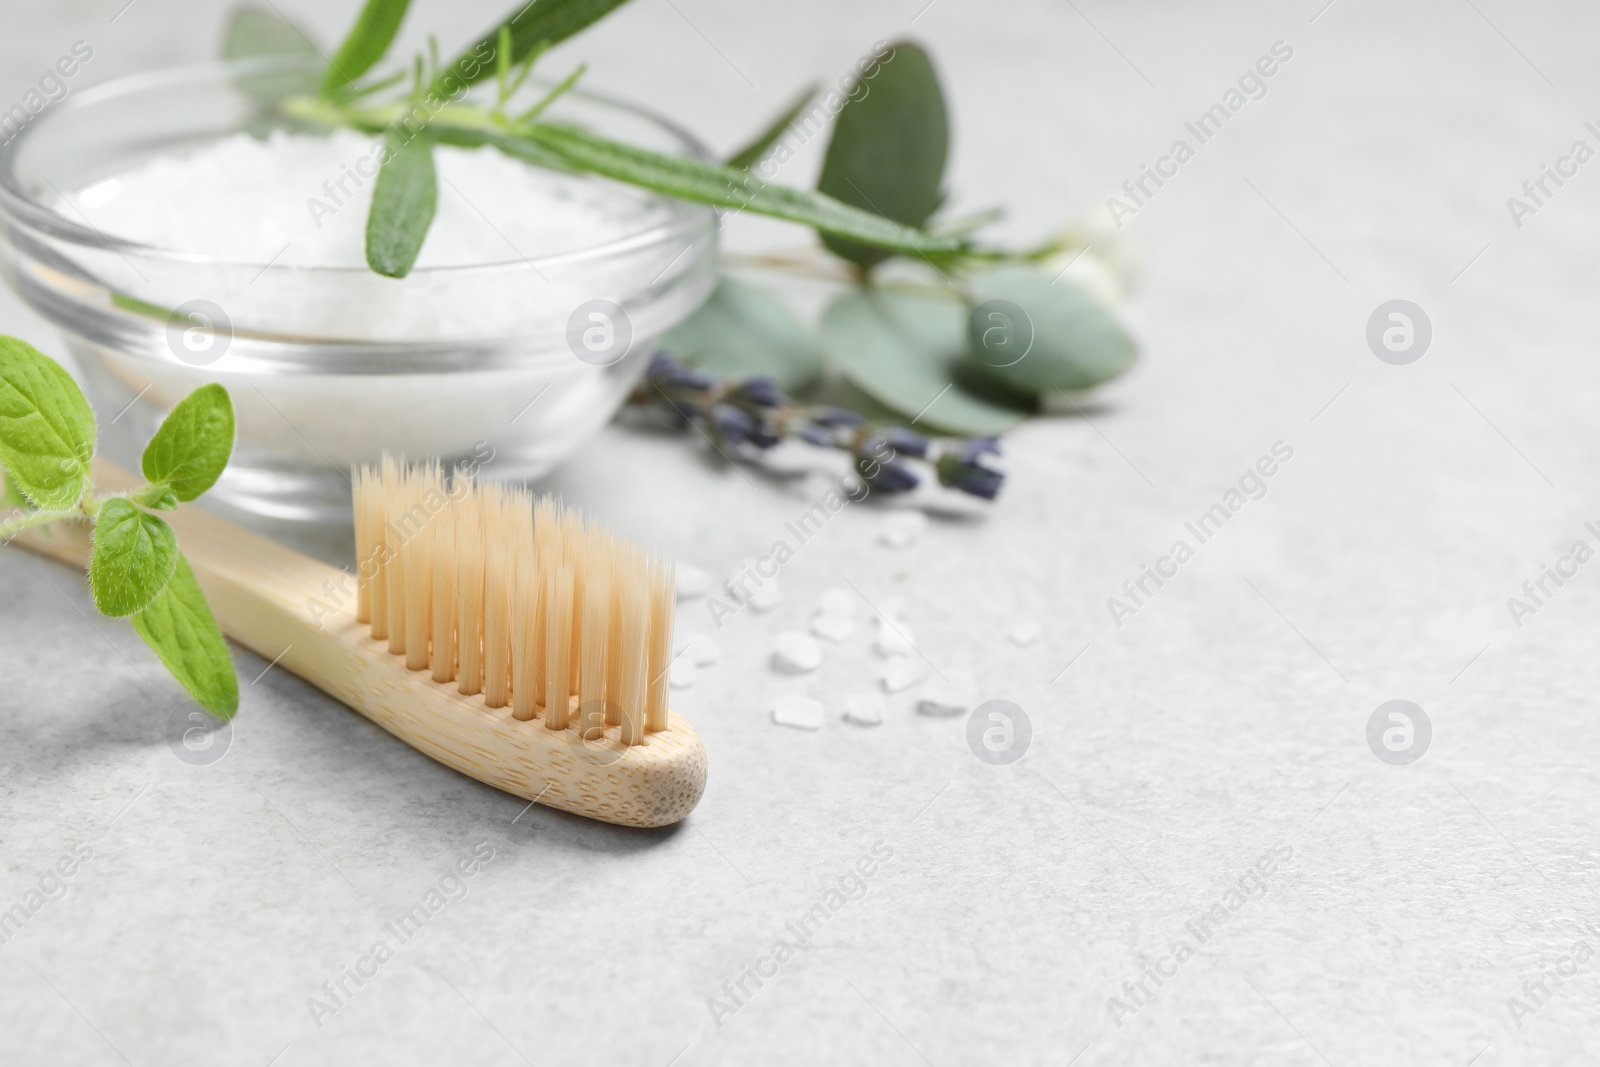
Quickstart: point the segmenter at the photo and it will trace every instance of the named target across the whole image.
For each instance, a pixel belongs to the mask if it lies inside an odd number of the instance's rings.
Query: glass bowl
[[[265,77],[299,74],[295,61],[245,59],[163,71],[112,81],[49,105],[0,150],[0,264],[12,289],[63,333],[98,414],[102,453],[131,470],[166,411],[195,386],[219,381],[231,394],[239,430],[232,463],[211,495],[246,513],[294,523],[348,522],[351,466],[392,454],[477,465],[490,477],[527,481],[545,474],[609,421],[637,382],[660,335],[694,311],[714,286],[718,221],[713,211],[593,177],[596,195],[631,197],[650,208],[639,232],[551,256],[510,248],[499,262],[417,269],[400,281],[364,269],[234,261],[106,236],[65,196],[159,155],[185,152],[239,132],[261,132],[279,119],[245,88]],[[621,140],[676,154],[706,158],[702,145],[673,125],[634,106],[574,91],[559,99],[548,116]]]

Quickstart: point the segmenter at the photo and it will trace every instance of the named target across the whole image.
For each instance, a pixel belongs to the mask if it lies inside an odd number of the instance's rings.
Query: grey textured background
[[[1138,215],[1147,276],[1130,309],[1146,355],[1086,416],[1037,420],[1008,438],[1006,495],[983,519],[940,521],[903,553],[877,544],[880,509],[849,508],[784,571],[785,604],[723,628],[724,660],[675,702],[703,734],[712,765],[708,794],[686,825],[636,834],[524,805],[434,764],[279,670],[247,686],[231,752],[210,768],[178,762],[163,739],[175,692],[126,627],[95,618],[77,576],[17,552],[0,550],[0,908],[22,900],[42,869],[83,841],[96,857],[0,951],[0,1062],[100,1064],[584,1063],[1217,1064],[1588,1064],[1600,1059],[1600,960],[1582,963],[1561,994],[1516,1026],[1506,1001],[1581,946],[1600,950],[1595,838],[1596,563],[1517,629],[1504,603],[1600,517],[1588,480],[1596,459],[1593,282],[1600,162],[1592,162],[1518,230],[1504,202],[1600,117],[1595,9],[1578,4],[1469,0],[1255,4],[935,1],[793,4],[641,0],[558,57],[591,59],[593,83],[675,113],[717,146],[732,146],[807,78],[843,69],[876,38],[912,33],[932,45],[954,99],[956,203],[1009,202],[1019,239],[1079,213],[1153,159],[1275,39],[1294,46],[1293,62]],[[917,716],[902,693],[876,730],[839,722],[842,694],[871,684],[872,654],[861,644],[836,652],[807,685],[831,703],[827,726],[811,735],[771,724],[770,634],[805,621],[817,590],[848,578],[873,600],[904,602],[922,652],[1029,711],[1033,748],[1012,768],[986,767],[964,749],[962,721]],[[804,501],[706,461],[694,444],[614,427],[553,481],[571,497],[718,575],[762,552]],[[78,37],[96,45],[88,79],[209,56],[221,30],[220,4],[125,1],[10,3],[0,44],[0,100],[10,101]],[[1251,504],[1133,619],[1113,627],[1104,602],[1279,439],[1295,448],[1264,500]],[[880,839],[894,859],[720,1030],[706,1006]],[[483,840],[495,858],[324,1027],[306,1003]],[[1292,851],[1253,900],[1120,1029],[1106,1005],[1272,846]],[[1371,309],[1398,296],[1421,303],[1434,323],[1433,349],[1410,368],[1381,365],[1362,339]],[[1418,701],[1434,722],[1433,747],[1409,768],[1377,761],[1363,739],[1368,714],[1391,697]],[[458,40],[494,20],[496,4],[422,0],[411,22]],[[330,39],[355,5],[277,1]],[[60,351],[49,329],[3,295],[0,328]],[[795,231],[741,219],[734,245],[794,244]],[[1022,616],[1045,623],[1042,641],[1019,649],[1003,635]],[[816,145],[783,176],[805,181]],[[246,684],[266,664],[237,653]]]

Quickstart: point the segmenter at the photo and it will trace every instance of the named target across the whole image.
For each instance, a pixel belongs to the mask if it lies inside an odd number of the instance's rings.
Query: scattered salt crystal
[[[766,579],[763,585],[755,589],[749,599],[750,605],[756,610],[762,612],[770,611],[781,603],[782,596],[778,581],[774,579]]]
[[[687,653],[685,658],[692,662],[697,666],[708,666],[716,663],[720,658],[720,648],[714,640],[706,634],[696,631],[687,631],[679,634],[675,642],[674,654]]]
[[[909,627],[903,622],[880,617],[876,648],[880,655],[888,657],[906,657],[914,655],[913,638]]]
[[[1035,620],[1028,619],[1015,622],[1009,633],[1010,639],[1019,646],[1025,647],[1034,643],[1040,636],[1042,632],[1042,626]]]
[[[819,613],[812,619],[811,630],[816,635],[835,642],[845,641],[855,633],[857,626],[856,621],[851,617]]]
[[[853,618],[856,612],[858,596],[850,590],[832,586],[822,592],[819,604],[819,610],[821,614],[838,617]]]
[[[922,661],[916,658],[896,656],[884,665],[881,672],[882,687],[889,692],[896,692],[906,689],[920,681],[926,674],[926,668]]]
[[[678,599],[690,599],[704,596],[710,589],[712,580],[709,572],[689,564],[679,562],[676,567],[676,594]]]
[[[823,655],[821,647],[813,637],[801,631],[784,631],[775,636],[772,658],[773,667],[788,673],[806,673],[815,669],[822,663]]]
[[[879,541],[892,548],[904,548],[916,542],[927,527],[927,517],[923,512],[916,510],[901,510],[884,515],[879,533]]]
[[[922,693],[917,704],[917,712],[928,715],[952,716],[961,714],[970,709],[976,701],[977,686],[972,676],[965,671],[950,671],[944,677],[931,680]]]
[[[674,661],[670,667],[669,681],[672,688],[683,689],[691,687],[697,679],[698,669],[693,661],[688,656],[683,656]]]
[[[772,714],[773,721],[778,724],[800,729],[819,730],[823,724],[825,708],[820,701],[796,694],[782,693],[775,696],[773,701]]]
[[[843,717],[847,721],[864,726],[880,725],[885,716],[885,699],[880,693],[851,693],[846,698],[846,705]]]

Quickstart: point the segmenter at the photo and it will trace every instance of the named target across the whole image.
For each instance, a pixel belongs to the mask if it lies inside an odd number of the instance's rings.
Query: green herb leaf
[[[844,293],[827,308],[820,323],[820,339],[830,362],[872,398],[914,421],[914,428],[964,434],[995,434],[1011,428],[1027,414],[1026,407],[988,386],[970,364],[965,337],[966,306],[960,302],[881,289],[863,289]]]
[[[238,59],[273,57],[302,57],[308,60],[317,59],[320,54],[316,45],[300,28],[273,9],[242,7],[235,11],[228,22],[223,45],[223,58]],[[309,62],[303,69],[291,69],[250,74],[238,78],[239,87],[253,97],[264,102],[273,103],[290,96],[316,90],[317,76]]]
[[[1061,277],[1053,283],[1044,272],[1010,264],[972,276],[969,288],[975,305],[969,317],[967,333],[975,367],[1002,386],[1033,397],[1053,390],[1074,391],[1096,386],[1128,370],[1138,357],[1136,344],[1106,305],[1070,279]]]
[[[762,160],[806,108],[816,93],[817,88],[814,84],[808,86],[764,129],[750,142],[731,156],[725,165],[734,169],[747,169]]]
[[[664,335],[661,347],[688,364],[720,377],[771,376],[782,391],[795,392],[814,381],[822,369],[822,355],[816,340],[784,302],[768,289],[724,275],[707,301],[694,314]]]
[[[351,29],[323,74],[320,87],[322,94],[333,94],[353,83],[384,57],[398,32],[407,11],[409,0],[367,0]]]
[[[807,225],[823,232],[898,251],[933,255],[952,252],[961,247],[957,240],[936,237],[839,202],[824,194],[770,184],[748,172],[622,144],[572,128],[541,124],[526,128],[522,136],[566,160],[571,166],[689,201],[746,210]]]
[[[238,685],[228,648],[187,560],[178,552],[172,577],[154,600],[130,618],[135,630],[173,675],[202,707],[222,718],[231,718],[238,708]]]
[[[78,503],[88,479],[95,438],[95,417],[80,388],[61,366],[18,338],[0,336],[0,459],[19,491],[40,510],[65,510]]]
[[[948,148],[948,121],[944,98],[935,70],[923,49],[902,41],[892,46],[892,53],[879,62],[875,76],[860,83],[866,94],[849,98],[837,116],[817,188],[840,201],[912,227],[920,227],[938,207]],[[839,235],[824,234],[824,243],[833,253],[868,268],[887,257],[883,249],[838,239]]]
[[[177,508],[180,502],[178,496],[166,483],[159,482],[146,485],[131,494],[129,499],[136,504],[155,510],[171,511]]]
[[[161,591],[173,575],[178,552],[175,535],[164,521],[143,511],[126,498],[111,498],[104,501],[95,517],[88,573],[90,588],[97,607],[103,614],[113,617],[127,616],[147,606]]]
[[[403,142],[400,135],[391,132],[387,140],[388,154],[381,166],[376,180],[366,233],[366,257],[371,270],[388,277],[404,278],[412,269],[435,213],[437,195],[436,176],[430,141],[419,134]]]
[[[517,0],[517,8],[509,18],[488,32],[453,61],[440,81],[440,87],[448,93],[454,91],[454,86],[446,84],[452,77],[459,78],[464,85],[471,85],[497,72],[501,29],[508,29],[512,44],[511,64],[516,64],[542,45],[554,45],[576,34],[620,6],[626,0],[535,0],[529,4]]]
[[[213,383],[194,390],[169,413],[144,451],[141,466],[145,478],[152,483],[162,483],[181,501],[193,500],[211,488],[228,463],[234,441],[235,422],[230,397],[221,385]]]
[[[29,503],[17,488],[8,471],[0,470],[0,500],[0,512],[14,508],[27,510],[31,509]]]

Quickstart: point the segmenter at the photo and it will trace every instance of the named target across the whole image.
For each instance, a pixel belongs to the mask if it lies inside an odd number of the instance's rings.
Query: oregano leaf
[[[170,411],[143,452],[141,467],[145,478],[152,483],[163,483],[180,502],[193,500],[211,488],[228,463],[234,442],[235,422],[229,394],[220,384],[211,383],[194,390]]]
[[[142,510],[126,498],[110,498],[103,503],[95,517],[88,573],[91,592],[97,608],[108,617],[121,617],[130,615],[151,603],[167,584],[174,572],[178,551],[174,533],[164,521]]]
[[[95,417],[79,386],[61,366],[30,345],[14,337],[0,336],[0,462],[25,498],[40,510],[65,510],[77,504],[89,477],[95,439]]]
[[[337,52],[331,59],[321,81],[321,92],[331,95],[353,83],[384,57],[398,32],[408,8],[409,0],[368,0]]]
[[[391,132],[386,143],[387,151],[376,180],[366,233],[366,257],[371,270],[388,277],[403,278],[410,272],[425,239],[436,209],[437,193],[436,176],[430,141],[419,135],[411,136],[409,141],[401,140],[404,135]]]
[[[130,617],[133,627],[171,673],[203,708],[225,719],[231,718],[238,708],[238,685],[229,650],[186,558],[177,553],[173,575],[153,601]]]

